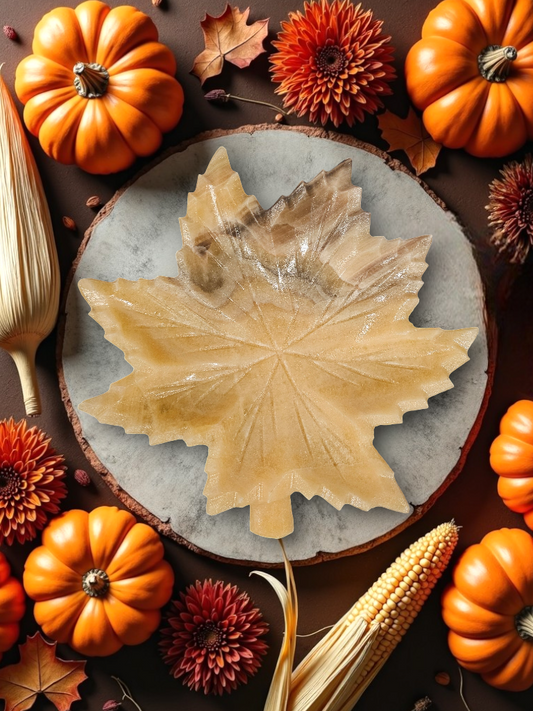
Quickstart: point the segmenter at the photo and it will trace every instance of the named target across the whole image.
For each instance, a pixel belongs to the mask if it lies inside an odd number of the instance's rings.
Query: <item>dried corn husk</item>
[[[286,555],[283,543],[280,539],[284,559],[287,588],[270,574],[260,571],[252,572],[266,579],[273,588],[281,603],[284,614],[285,634],[271,684],[264,711],[282,711],[287,708],[290,691],[291,679],[296,643],[296,633],[298,618],[298,605],[296,587],[292,567]]]
[[[18,370],[27,415],[40,415],[41,407],[35,368],[35,355],[38,345],[51,332],[57,318],[60,286],[59,266],[50,216],[39,174],[14,103],[0,72],[0,346],[12,356]]]
[[[379,672],[415,618],[448,564],[458,539],[458,528],[453,521],[438,526],[406,549],[376,582],[314,647],[303,660],[292,675],[288,698],[276,687],[288,672],[289,662],[282,650],[264,711],[350,711]],[[290,627],[286,625],[284,647],[296,640],[296,621]],[[290,564],[285,556],[285,565],[288,575],[289,585],[295,585]],[[286,619],[297,620],[297,608],[284,613]],[[281,701],[278,706],[269,705],[271,697]],[[285,674],[277,674],[281,664]],[[277,592],[284,605],[289,603]]]
[[[291,689],[287,709],[294,711],[302,709],[309,711],[336,711],[347,708],[351,710],[355,702],[351,700],[359,678],[362,672],[371,661],[377,640],[380,634],[380,626],[376,624],[369,625],[365,618],[359,617],[351,621],[348,612],[303,660],[292,676]]]

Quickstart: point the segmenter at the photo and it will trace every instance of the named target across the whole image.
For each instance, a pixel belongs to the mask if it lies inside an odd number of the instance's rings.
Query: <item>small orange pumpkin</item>
[[[114,507],[102,506],[89,513],[81,510],[71,510],[52,520],[43,533],[42,546],[31,552],[26,562],[23,581],[26,592],[36,602],[34,610],[35,619],[49,637],[60,642],[64,642],[85,656],[106,656],[115,652],[124,645],[137,645],[148,639],[160,623],[160,608],[170,600],[174,578],[171,567],[163,558],[163,546],[157,533],[145,524],[137,523],[132,514]]]
[[[533,13],[531,0],[445,0],[430,12],[422,28],[422,39],[411,48],[406,59],[405,70],[408,91],[415,106],[422,110],[424,125],[433,139],[451,148],[463,148],[477,157],[497,157],[512,153],[533,137]]]
[[[508,508],[524,515],[524,519],[529,528],[533,529],[533,401],[527,400],[521,400],[512,405],[502,419],[500,425],[500,434],[493,442],[490,451],[490,463],[495,472],[499,475],[498,486],[498,493]]]
[[[7,651],[14,645],[18,638],[19,634],[19,622],[23,616],[25,611],[25,596],[23,588],[20,582],[11,576],[10,566],[4,555],[0,552],[0,660],[3,653]]]
[[[464,668],[481,674],[485,681],[495,687],[511,691],[522,691],[533,685],[533,538],[524,530],[503,528],[488,533],[480,543],[469,547],[460,558],[453,572],[453,582],[444,592],[442,600],[443,617],[450,630],[448,639],[451,652]]]
[[[113,9],[99,0],[88,0],[75,8],[59,7],[46,14],[36,26],[33,43],[33,54],[23,60],[17,67],[15,89],[19,98],[25,105],[24,120],[31,133],[38,137],[45,153],[62,163],[76,164],[87,172],[101,174],[117,172],[130,166],[137,156],[148,156],[159,148],[163,134],[174,128],[182,115],[183,93],[181,86],[175,78],[176,62],[170,50],[158,41],[158,32],[153,22],[148,16],[131,6],[120,6]]]

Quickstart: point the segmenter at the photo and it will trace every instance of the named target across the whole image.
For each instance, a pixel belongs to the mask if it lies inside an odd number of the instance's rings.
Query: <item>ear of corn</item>
[[[380,632],[371,657],[362,670],[352,700],[352,706],[357,701],[379,672],[414,620],[448,565],[458,540],[458,526],[452,521],[440,525],[419,539],[403,552],[387,570],[356,603],[348,617],[348,625],[361,616],[370,624],[379,624]]]
[[[57,318],[60,284],[59,267],[50,216],[40,177],[19,117],[10,94],[0,73],[0,346],[10,353],[18,369],[27,415],[40,414],[40,401],[35,369],[35,355],[38,345],[51,331]]]
[[[405,550],[387,570],[306,656],[292,675],[287,704],[276,707],[276,711],[350,711],[379,672],[415,618],[448,564],[458,539],[458,528],[453,521],[438,526]],[[296,628],[286,629],[285,645],[289,636],[296,636]],[[273,688],[278,681],[274,677],[269,697],[273,694]],[[286,568],[291,566],[286,559]],[[270,711],[275,707],[264,707]]]

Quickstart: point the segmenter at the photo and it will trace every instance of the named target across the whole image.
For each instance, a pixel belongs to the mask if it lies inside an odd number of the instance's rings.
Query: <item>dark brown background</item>
[[[393,539],[366,554],[296,570],[301,605],[300,632],[305,633],[334,622],[356,600],[404,548],[435,525],[453,517],[462,527],[460,549],[479,540],[487,531],[503,526],[525,527],[521,517],[508,511],[496,495],[496,477],[488,465],[488,450],[505,409],[516,399],[533,396],[532,362],[533,344],[533,297],[531,264],[517,273],[512,289],[502,288],[510,271],[492,263],[493,255],[487,245],[486,205],[489,182],[496,176],[504,161],[475,159],[459,151],[442,150],[437,167],[424,176],[430,186],[459,217],[472,236],[492,293],[498,295],[499,352],[493,394],[480,432],[461,475],[423,519]],[[119,697],[110,675],[119,675],[132,689],[143,711],[201,711],[262,709],[282,635],[282,615],[274,595],[263,580],[248,577],[249,569],[213,562],[165,540],[166,551],[176,573],[176,591],[198,578],[210,577],[232,582],[249,591],[271,625],[271,651],[258,675],[245,687],[223,699],[195,694],[170,677],[157,652],[157,636],[138,648],[125,648],[109,659],[91,659],[86,667],[90,678],[82,687],[83,700],[73,708],[98,711],[107,699]],[[458,671],[447,648],[445,627],[440,616],[440,585],[424,608],[411,630],[359,704],[360,711],[411,711],[415,700],[428,693],[439,711],[453,711],[462,707],[457,692]],[[172,146],[204,130],[270,121],[274,116],[267,108],[245,104],[217,106],[206,103],[197,79],[188,73],[194,58],[203,46],[199,24],[205,10],[217,16],[224,8],[224,0],[164,0],[161,8],[153,8],[150,0],[137,0],[137,5],[153,17],[161,33],[161,39],[172,48],[179,62],[178,77],[185,89],[186,107],[180,126],[165,138],[164,147]],[[84,204],[89,195],[99,195],[104,202],[145,164],[141,160],[126,173],[104,178],[87,175],[74,167],[61,166],[44,155],[35,139],[31,139],[52,211],[63,276],[68,272],[84,231],[95,216]],[[70,492],[64,508],[96,506],[117,503],[103,482],[90,469],[78,445],[61,401],[55,372],[55,334],[45,342],[38,353],[38,373],[44,401],[44,414],[34,421],[51,435],[55,447],[64,453],[71,473],[78,467],[90,470],[94,483],[90,489],[82,489],[69,477]],[[393,36],[399,78],[394,85],[395,95],[387,100],[387,107],[405,115],[407,108],[402,71],[403,61],[410,46],[418,39],[423,19],[436,2],[432,0],[367,0],[366,4],[385,22],[385,30]],[[0,36],[0,59],[6,81],[12,86],[16,65],[30,51],[33,28],[40,17],[60,0],[0,0],[0,25],[13,25],[22,39],[18,45]],[[228,65],[221,76],[207,82],[206,89],[222,87],[236,94],[276,102],[269,78],[267,55],[263,54],[245,71]],[[465,674],[465,691],[472,711],[483,709],[514,711],[533,707],[533,691],[515,694],[493,690],[473,674]],[[6,354],[0,350],[0,417],[25,416],[14,366]],[[289,11],[301,6],[298,0],[253,0],[252,20],[271,16],[271,40]],[[374,116],[352,130],[352,135],[385,149]],[[18,576],[32,544],[5,550]],[[439,687],[434,681],[435,672],[447,670],[455,681],[450,688]],[[74,218],[80,230],[76,235],[66,230],[60,221],[64,214]],[[33,633],[37,628],[29,609],[22,633]],[[310,648],[314,639],[300,640],[299,656]],[[19,659],[15,649],[4,657],[4,665]],[[38,702],[35,708],[51,708],[49,702]],[[67,658],[75,656],[66,646],[62,651]],[[75,0],[63,2],[75,7]]]

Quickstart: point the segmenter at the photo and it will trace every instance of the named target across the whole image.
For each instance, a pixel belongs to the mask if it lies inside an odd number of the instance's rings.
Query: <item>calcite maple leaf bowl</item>
[[[297,531],[286,539],[292,559],[314,559],[324,551],[326,556],[369,545],[390,533],[421,511],[450,478],[450,472],[457,469],[469,431],[476,426],[487,385],[488,340],[485,328],[481,281],[468,242],[458,224],[411,178],[390,168],[380,157],[358,146],[348,146],[323,138],[313,138],[294,132],[270,130],[208,139],[191,145],[183,152],[170,157],[138,180],[118,198],[90,233],[74,275],[75,282],[86,276],[112,282],[121,277],[132,279],[177,274],[173,254],[180,244],[176,218],[185,216],[184,197],[195,188],[197,174],[205,171],[209,159],[221,144],[227,147],[234,167],[240,172],[247,194],[256,193],[262,206],[269,206],[280,193],[290,194],[301,178],[310,180],[324,168],[329,170],[344,159],[351,158],[353,163],[353,183],[363,187],[363,206],[372,213],[372,234],[384,234],[394,241],[382,243],[391,254],[396,253],[394,238],[401,237],[399,255],[408,255],[407,262],[417,264],[404,291],[404,299],[411,306],[399,305],[399,309],[405,317],[416,304],[416,295],[425,266],[424,257],[430,242],[411,239],[421,233],[433,232],[435,236],[428,260],[430,267],[424,278],[421,301],[411,318],[416,326],[442,326],[446,328],[478,327],[481,333],[470,352],[471,361],[453,375],[454,389],[431,399],[429,412],[407,414],[403,424],[376,430],[376,448],[392,467],[410,505],[401,496],[394,501],[393,488],[383,500],[365,501],[369,488],[352,489],[322,482],[317,486],[317,477],[303,478],[298,489],[307,495],[332,493],[328,500],[340,507],[345,502],[360,504],[364,508],[392,502],[399,513],[376,508],[366,513],[345,507],[340,512],[314,498],[308,503],[293,495]],[[225,558],[273,563],[278,557],[272,545],[247,532],[242,510],[225,511],[212,517],[205,513],[205,500],[200,492],[204,483],[205,447],[185,448],[182,441],[150,447],[142,435],[126,435],[115,427],[97,423],[76,407],[84,397],[99,405],[86,408],[105,422],[113,422],[103,412],[107,406],[96,396],[129,370],[85,315],[86,309],[72,288],[69,293],[62,363],[65,387],[74,403],[71,413],[75,424],[97,466],[138,501],[148,515],[194,546]],[[301,302],[301,334],[293,334],[289,341],[301,341],[289,358],[297,358],[314,372],[306,374],[309,381],[319,377],[339,380],[338,398],[347,389],[361,390],[361,379],[383,382],[389,378],[384,372],[377,373],[374,355],[366,365],[358,362],[356,383],[353,376],[355,363],[347,363],[347,353],[340,354],[341,344],[332,349],[330,342],[327,364],[310,357],[318,344],[311,344],[311,352],[300,353],[309,331]],[[310,434],[307,454],[324,469],[323,456],[331,457],[331,435],[322,437],[316,413],[309,413],[306,393],[297,388],[284,405],[286,411],[292,400],[303,400],[295,416],[300,429],[293,433],[294,453],[287,439],[279,461],[296,457]],[[386,403],[387,417],[383,418],[376,412],[373,423],[399,422],[404,410],[425,406],[425,399],[442,389],[448,373],[466,360],[465,352],[473,337],[472,331],[466,339],[459,337],[461,352],[451,357],[441,376],[431,376],[432,384],[407,394],[395,392],[396,403]],[[253,475],[253,462],[250,458],[238,487],[228,487],[221,466],[210,467],[216,483],[209,492],[216,504],[211,511],[222,511],[232,503],[242,506],[253,501],[242,492],[253,490],[253,484],[246,483],[246,471]],[[329,175],[337,175],[333,193],[325,199],[333,206],[340,192],[350,195],[351,203],[341,206],[346,214],[356,207],[361,193],[350,184],[350,167],[345,163]],[[205,224],[194,233],[193,218],[203,212],[198,198],[197,204],[189,202],[189,212],[181,227],[185,242],[194,247]],[[278,226],[291,221],[282,214],[299,203],[303,209],[312,189],[308,187],[281,208],[274,208]],[[101,292],[92,295],[93,316],[103,325],[110,340],[123,347],[108,329],[113,320],[102,315]],[[226,439],[219,456],[227,461],[234,441],[235,456],[242,461],[242,440],[236,428]],[[171,438],[167,433],[158,439],[158,426],[149,431],[127,423],[122,414],[113,424],[123,424],[129,432],[147,432],[154,442]],[[218,439],[190,437],[190,431],[182,428],[182,436],[191,443],[206,442],[216,455]],[[371,446],[373,433],[370,429],[370,439],[357,448],[363,453],[369,444],[367,462],[383,460]],[[280,394],[292,388],[290,371],[277,385]],[[255,349],[269,346],[262,323]],[[205,254],[196,255],[197,264],[189,264],[192,270],[204,269]],[[323,291],[336,291],[329,275],[319,287]],[[388,367],[398,369],[393,357],[394,347],[386,352]],[[256,329],[261,309],[246,322]],[[273,251],[279,256],[287,246],[283,238]],[[411,405],[400,407],[399,416],[390,414],[401,400]],[[116,243],[124,240],[129,248],[130,257],[124,258],[125,250]],[[106,300],[118,286],[104,286]],[[342,415],[333,429],[338,433],[344,426]],[[204,396],[212,407],[212,391],[209,386]],[[376,303],[388,299],[378,293],[372,311],[377,312]],[[266,358],[257,351],[253,361],[264,363]],[[231,308],[243,310],[243,305],[233,299]],[[381,476],[395,482],[380,464]],[[120,301],[130,303],[136,298],[130,293]],[[142,471],[131,467],[132,462],[143,462]],[[211,268],[201,278],[212,278],[216,271]],[[399,349],[399,332],[390,336]],[[294,312],[295,302],[291,302],[284,313]],[[337,259],[337,272],[343,258],[340,248]],[[221,299],[215,287],[209,298]],[[345,340],[337,322],[336,337]],[[95,367],[100,362],[106,365],[104,378],[101,368]],[[89,291],[99,282],[85,282]],[[336,372],[339,360],[343,362],[342,373]],[[334,392],[333,381],[327,384],[327,391]],[[134,365],[130,352],[125,348],[128,361]],[[150,229],[146,230],[147,211],[150,216]],[[83,368],[85,374],[82,385],[78,382]],[[259,478],[256,484],[265,487],[266,481]],[[319,532],[315,524],[318,515],[321,523]],[[413,333],[424,333],[408,324]],[[223,290],[225,299],[233,288]],[[323,302],[317,308],[332,308]],[[408,357],[397,353],[396,360]],[[333,350],[337,364],[332,366]],[[259,517],[259,528],[266,522]],[[316,189],[320,182],[318,178],[313,183]],[[293,332],[296,319],[290,320]],[[223,249],[215,261],[220,262]],[[214,342],[208,348],[221,346]],[[319,219],[317,210],[312,219]],[[159,432],[165,428],[160,422]]]

